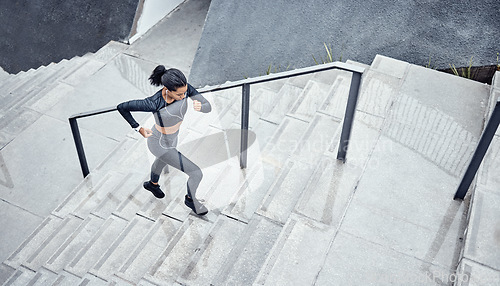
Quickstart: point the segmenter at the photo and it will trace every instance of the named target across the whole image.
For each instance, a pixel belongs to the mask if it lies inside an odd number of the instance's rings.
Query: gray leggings
[[[148,138],[148,147],[151,152],[156,158],[151,167],[151,182],[158,183],[161,172],[168,165],[169,165],[185,173],[189,176],[187,183],[187,192],[190,197],[194,196],[203,176],[201,169],[194,163],[176,149],[178,133],[168,135],[160,134],[154,127],[153,131],[153,135]]]

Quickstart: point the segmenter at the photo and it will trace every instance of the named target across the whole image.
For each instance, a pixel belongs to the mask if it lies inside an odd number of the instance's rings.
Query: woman
[[[196,191],[203,176],[199,167],[183,155],[176,149],[178,138],[179,129],[187,109],[187,98],[192,98],[195,111],[206,113],[211,112],[211,105],[200,93],[188,83],[184,75],[180,70],[172,68],[167,70],[163,65],[159,65],[154,70],[149,78],[152,85],[164,87],[152,96],[141,100],[133,100],[119,104],[117,108],[120,113],[129,124],[147,140],[149,150],[156,158],[152,165],[150,181],[144,182],[143,186],[158,198],[163,198],[165,195],[158,184],[160,173],[167,164],[182,171],[189,176],[187,183],[187,192],[184,203],[198,215],[204,215],[208,212],[207,208],[196,199]],[[156,123],[152,129],[140,126],[131,115],[131,111],[153,112]]]

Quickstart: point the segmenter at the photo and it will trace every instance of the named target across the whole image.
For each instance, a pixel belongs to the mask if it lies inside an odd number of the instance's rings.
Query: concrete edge
[[[464,267],[465,261],[474,262],[470,258],[466,257],[465,252],[467,241],[471,239],[470,229],[474,226],[471,225],[471,214],[473,213],[475,204],[474,205],[476,190],[480,187],[476,184],[479,180],[480,182],[486,166],[482,164],[479,169],[475,178],[471,185],[469,194],[467,196],[470,198],[466,222],[467,226],[464,232],[464,239],[456,270],[456,276],[466,277],[468,281],[456,281],[455,285],[468,285],[468,283],[464,284],[462,283],[477,280],[481,281],[481,277],[473,277],[471,271],[471,267]],[[500,71],[496,71],[492,81],[489,100],[487,104],[484,121],[484,127],[486,127],[487,122],[491,115],[498,101],[500,101]],[[484,268],[485,266],[490,267],[487,265],[480,265],[476,267]],[[499,277],[500,273],[497,273]]]

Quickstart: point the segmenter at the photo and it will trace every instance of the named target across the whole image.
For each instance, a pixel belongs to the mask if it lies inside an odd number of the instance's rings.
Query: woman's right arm
[[[132,128],[136,128],[140,125],[132,116],[131,112],[135,111],[148,112],[153,112],[157,110],[153,102],[148,98],[140,100],[133,100],[121,103],[117,107],[117,109],[124,119],[129,123]]]

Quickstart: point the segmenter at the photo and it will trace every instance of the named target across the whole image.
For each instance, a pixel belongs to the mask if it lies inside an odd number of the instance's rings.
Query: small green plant
[[[454,64],[449,64],[450,67],[452,71],[456,76],[460,76],[465,78],[472,79],[473,75],[472,74],[472,68],[473,60],[472,62],[473,57],[472,56],[467,67],[460,68],[460,73],[457,69]]]
[[[285,67],[280,66],[282,65],[274,66],[274,70],[272,64],[270,64],[265,72],[265,75],[268,75],[272,73],[276,73],[284,71],[288,71],[289,70],[291,65],[289,64]],[[259,74],[259,76],[262,76],[262,74]]]
[[[431,56],[429,56],[429,59],[426,65],[424,66],[427,68],[436,70],[437,68],[431,61],[431,59],[432,61]]]
[[[328,46],[325,42],[324,44],[324,45],[326,52],[325,60],[321,55],[319,61],[316,59],[314,55],[312,55],[314,61],[316,65],[334,62],[335,61],[333,57],[333,50],[331,44]],[[342,60],[343,55],[342,52],[339,58],[339,61],[343,61]]]

